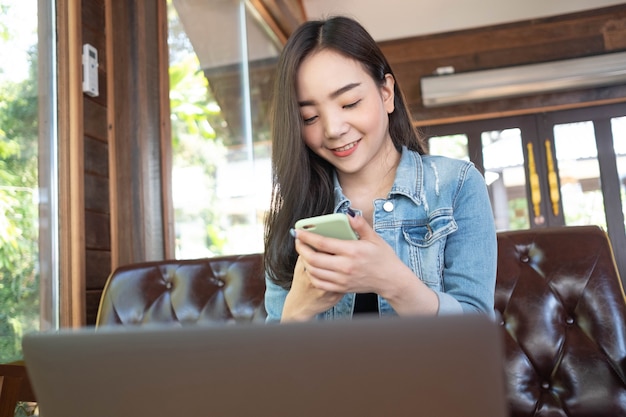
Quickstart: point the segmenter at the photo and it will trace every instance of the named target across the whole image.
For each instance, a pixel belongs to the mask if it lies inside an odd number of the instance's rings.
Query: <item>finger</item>
[[[348,215],[349,219],[350,225],[357,234],[360,240],[368,240],[371,236],[376,234],[372,228],[367,222],[361,215],[357,215],[353,217]]]
[[[295,243],[295,248],[301,258],[308,258],[313,255],[316,251],[310,244],[305,241],[301,240],[300,235],[296,238]],[[308,233],[306,232],[302,232],[302,234]],[[306,235],[305,238],[306,240]]]
[[[332,280],[327,280],[319,277],[313,274],[309,275],[309,279],[311,286],[319,290],[329,293],[345,293],[346,291],[345,286],[341,285],[341,283],[336,282]]]
[[[309,246],[309,251],[322,252],[329,254],[335,254],[342,253],[342,250],[349,241],[328,237],[322,236],[318,234],[306,231],[298,230],[297,235],[296,246],[298,241]],[[306,253],[306,248],[299,247],[305,252],[298,252],[301,254]]]

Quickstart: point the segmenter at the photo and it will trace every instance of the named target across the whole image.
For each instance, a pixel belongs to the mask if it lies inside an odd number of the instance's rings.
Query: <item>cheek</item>
[[[375,131],[386,130],[388,123],[388,115],[384,109],[382,102],[378,102],[371,105],[360,114],[359,123],[363,131]]]
[[[323,136],[321,131],[319,127],[315,124],[316,125],[304,126],[302,132],[302,139],[306,145],[314,151],[317,152],[316,149],[322,146],[323,142]]]
[[[324,141],[325,143],[323,132],[319,129],[313,126],[308,127],[303,129],[302,138],[305,145],[314,153],[323,159],[327,160],[328,157],[326,148],[324,146]]]

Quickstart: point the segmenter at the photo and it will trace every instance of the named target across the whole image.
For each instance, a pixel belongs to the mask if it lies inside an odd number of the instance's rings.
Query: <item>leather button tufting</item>
[[[606,232],[596,226],[559,226],[498,232],[498,257],[496,287],[494,301],[497,320],[506,319],[506,326],[498,328],[504,336],[506,386],[509,403],[509,416],[538,416],[553,415],[575,417],[598,416],[626,416],[626,387],[623,376],[626,369],[626,342],[624,327],[626,320],[626,305],[610,241]]]

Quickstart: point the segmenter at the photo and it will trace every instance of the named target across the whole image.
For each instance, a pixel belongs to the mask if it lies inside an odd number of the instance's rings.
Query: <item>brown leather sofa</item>
[[[96,321],[96,326],[111,325],[138,325],[150,322],[178,323],[185,325],[197,323],[218,322],[236,323],[245,322],[264,322],[266,315],[264,305],[264,295],[265,285],[262,254],[251,254],[194,260],[175,260],[151,262],[122,266],[112,273],[108,280],[103,292]]]
[[[513,416],[607,416],[626,416],[626,306],[624,293],[606,232],[594,226],[582,226],[502,232],[498,234],[498,265],[495,306],[502,325],[505,347],[505,368],[510,408]]]
[[[496,313],[501,324],[506,353],[504,366],[511,416],[564,416],[577,417],[626,416],[626,302],[607,235],[600,228],[584,226],[504,232],[498,234],[498,270],[495,301]],[[165,322],[186,325],[201,322],[263,322],[265,317],[263,302],[264,284],[262,254],[207,259],[153,262],[121,267],[110,276],[102,298],[97,320],[97,325],[139,325],[150,322]]]

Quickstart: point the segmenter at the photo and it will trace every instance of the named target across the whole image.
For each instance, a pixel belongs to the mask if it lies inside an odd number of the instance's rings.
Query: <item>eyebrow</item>
[[[361,85],[361,83],[350,83],[338,89],[330,94],[329,97],[332,99],[334,99],[348,91],[349,91]],[[311,100],[305,100],[303,101],[299,101],[298,103],[300,107],[313,105],[315,103]]]

